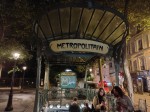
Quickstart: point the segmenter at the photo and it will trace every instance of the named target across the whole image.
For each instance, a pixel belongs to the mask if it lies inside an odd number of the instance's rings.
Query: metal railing
[[[82,88],[70,89],[66,89],[56,88],[52,88],[49,90],[41,90],[39,94],[39,99],[40,97],[39,104],[40,109],[47,104],[54,103],[52,104],[56,104],[65,105],[67,103],[69,104],[73,98],[73,97],[77,97],[79,101],[80,100],[83,104],[85,100],[92,101],[94,96],[96,95],[96,90],[94,89],[86,89],[84,88],[80,89]]]
[[[70,104],[72,99],[74,98],[72,97],[77,97],[79,101],[79,104],[83,104],[86,101],[88,101],[90,105],[91,104],[93,99],[96,94],[97,94],[96,89],[87,89],[83,88],[69,89],[53,88],[49,89],[51,90],[44,90],[40,92],[39,96],[40,100],[39,104],[40,110],[44,107],[50,107],[48,106],[52,105],[56,107],[59,103],[59,105],[64,106],[67,104]],[[114,110],[115,112],[115,106],[114,97],[109,94],[106,95],[107,103],[107,108],[108,106],[107,110],[109,111],[113,111]]]

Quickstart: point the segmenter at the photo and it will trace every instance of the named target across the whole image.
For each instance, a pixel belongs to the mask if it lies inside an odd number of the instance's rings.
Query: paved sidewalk
[[[23,94],[22,92],[21,94],[20,91],[16,89],[14,89],[13,100],[12,104],[13,106],[13,111],[10,112],[33,112],[34,102],[35,97],[35,93],[34,90],[24,90]],[[4,111],[6,107],[8,99],[9,93],[9,89],[0,89],[0,112],[7,112],[5,111]]]
[[[20,93],[19,89],[15,88],[14,87],[13,102],[13,108],[14,108],[12,112],[33,112],[34,102],[35,94],[35,90],[25,90],[25,92],[24,93]],[[5,88],[1,89],[0,87],[0,112],[6,112],[4,111],[7,104],[7,102],[10,88],[9,90],[9,88],[3,89]],[[134,102],[135,102],[134,104],[135,108],[138,108],[138,103],[139,99],[143,99],[144,101],[146,98],[147,106],[147,110],[148,108],[147,112],[150,112],[150,98],[149,93],[144,93],[143,95],[139,94],[134,94]]]
[[[134,94],[134,104],[135,108],[138,108],[139,99],[146,100],[147,106],[147,112],[150,112],[150,94],[149,93],[146,93],[142,94]],[[143,104],[144,104],[144,103],[143,102]]]

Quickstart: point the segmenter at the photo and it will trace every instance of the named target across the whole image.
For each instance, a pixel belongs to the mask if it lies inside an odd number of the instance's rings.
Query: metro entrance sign
[[[50,41],[50,46],[51,50],[53,50],[55,52],[69,52],[67,51],[74,52],[72,51],[81,52],[89,52],[94,53],[107,54],[109,49],[109,46],[106,44],[99,42],[91,40],[81,39],[64,39],[60,40],[55,40],[51,42]]]

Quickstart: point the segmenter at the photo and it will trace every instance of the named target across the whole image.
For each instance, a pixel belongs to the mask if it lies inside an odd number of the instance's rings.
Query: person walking
[[[93,107],[95,112],[103,111],[104,112],[106,111],[106,103],[105,92],[103,88],[100,88],[97,95],[95,97],[94,95],[93,102]]]
[[[69,108],[69,112],[80,112],[80,108],[78,104],[78,100],[76,96],[75,98],[74,96],[73,101],[70,105]]]
[[[116,111],[121,112],[133,112],[134,110],[133,104],[132,103],[129,97],[126,95],[125,94],[119,86],[114,86],[114,88],[112,90],[112,94],[114,94],[114,97],[117,99],[115,100],[116,106]]]
[[[83,107],[82,112],[92,112],[92,111],[87,102],[84,103],[84,109]]]

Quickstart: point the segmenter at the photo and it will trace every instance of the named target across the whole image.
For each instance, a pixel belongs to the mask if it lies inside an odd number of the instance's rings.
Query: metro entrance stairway
[[[55,92],[55,95],[58,95],[52,98],[52,94],[51,94],[53,90],[44,90],[40,95],[40,107],[41,111],[43,110],[45,112],[54,112],[60,110],[64,111],[68,111],[69,105],[72,101],[73,96],[74,97],[78,97],[79,104],[81,109],[84,107],[84,103],[87,102],[88,102],[90,108],[91,107],[93,98],[96,93],[96,89],[87,89],[81,88],[83,89],[76,89],[70,90],[70,93],[66,94],[66,90],[64,90],[58,89],[58,93],[56,94]],[[142,112],[148,112],[150,105],[147,105],[148,100],[147,102],[145,99],[139,98],[137,94],[135,94],[136,103],[134,103],[134,106],[135,110],[142,110]],[[108,111],[111,112],[115,111],[115,101],[114,97],[110,94],[108,94],[110,93],[106,94],[107,102]],[[82,97],[79,96],[81,95]]]
[[[79,103],[81,110],[84,106],[84,103],[87,102],[88,102],[90,108],[91,107],[94,96],[97,94],[97,90],[95,89],[75,88],[77,89],[67,89],[53,88],[54,89],[49,90],[45,90],[40,93],[40,108],[41,110],[45,110],[46,112],[50,112],[55,110],[59,110],[63,109],[64,110],[68,110],[68,108],[70,104],[72,101],[73,97],[77,97],[79,102]],[[109,110],[114,110],[114,97],[112,95],[108,94],[106,95],[107,99],[107,106]],[[57,93],[56,90],[56,89],[57,89]],[[67,92],[69,93],[66,93]]]

